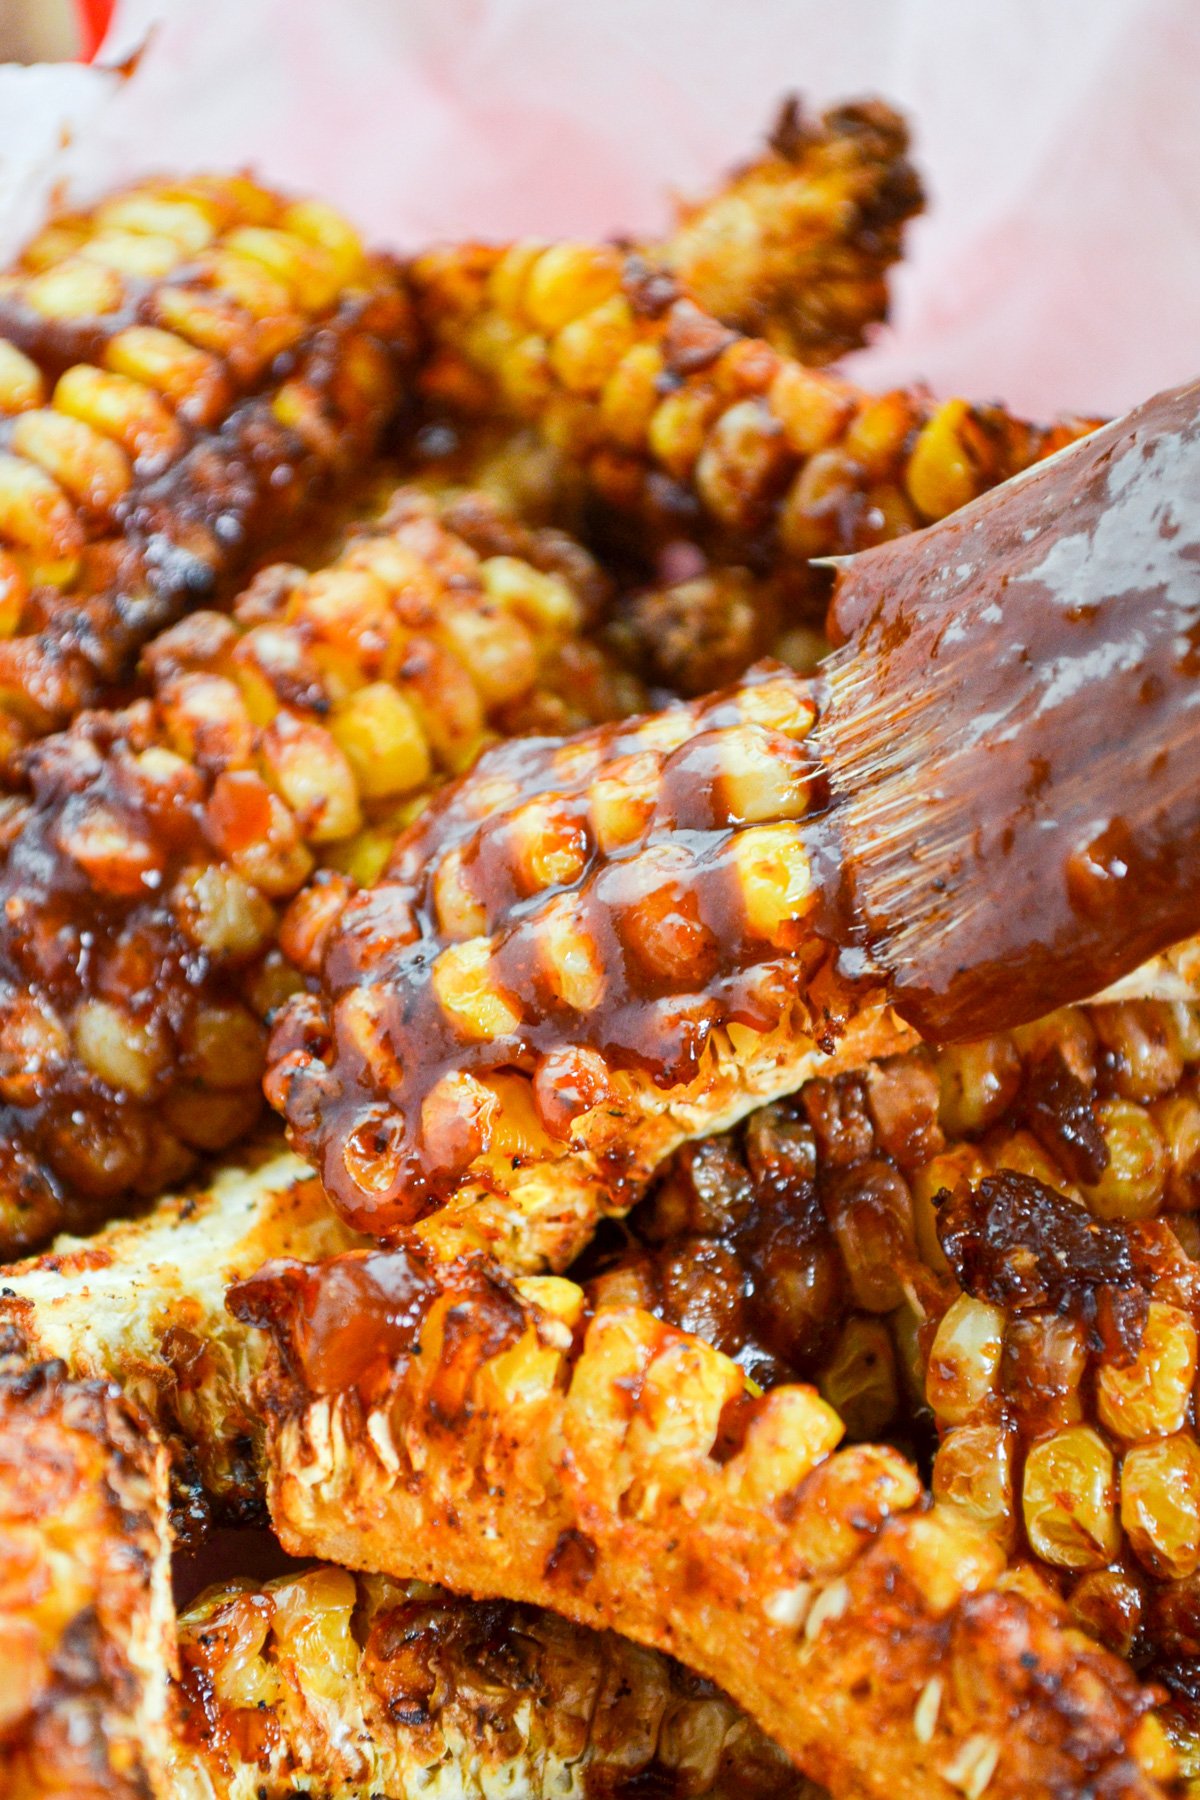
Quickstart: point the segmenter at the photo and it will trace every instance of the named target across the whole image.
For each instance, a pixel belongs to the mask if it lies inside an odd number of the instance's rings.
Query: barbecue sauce
[[[843,944],[887,972],[899,1010],[928,1037],[966,1038],[1016,1024],[1094,992],[1200,927],[1200,382],[1167,392],[938,525],[858,557],[843,576],[831,610],[831,633],[839,647],[828,668],[829,703],[817,727],[833,772],[835,836],[841,864],[837,932]]]

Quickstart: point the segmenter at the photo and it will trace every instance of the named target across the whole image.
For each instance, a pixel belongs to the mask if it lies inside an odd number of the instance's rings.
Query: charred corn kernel
[[[842,1421],[850,1438],[868,1441],[882,1435],[896,1418],[901,1403],[895,1353],[887,1325],[877,1317],[854,1315],[845,1323],[828,1361],[822,1365],[817,1384],[824,1399]]]
[[[937,1499],[965,1513],[1010,1553],[1016,1543],[1016,1516],[1014,1486],[1014,1434],[1000,1424],[966,1424],[948,1431],[939,1446],[933,1463],[932,1490]]]
[[[41,572],[61,568],[63,581],[69,579],[76,559],[84,544],[80,523],[60,487],[49,475],[29,461],[0,452],[0,532],[18,552],[27,552]]]
[[[727,1464],[724,1486],[734,1500],[755,1508],[776,1506],[799,1487],[800,1483],[837,1448],[844,1434],[843,1422],[834,1408],[810,1390],[799,1386],[781,1388],[766,1397],[762,1409],[750,1425],[742,1451]]]
[[[80,504],[99,513],[110,513],[129,489],[134,473],[124,450],[87,424],[54,411],[39,409],[24,412],[15,420],[9,440],[13,450],[41,467]]]
[[[534,685],[538,667],[538,650],[528,630],[518,620],[498,614],[464,608],[448,613],[438,624],[437,635],[468,671],[486,707],[499,706],[528,691]]]
[[[1035,1555],[1054,1566],[1074,1570],[1099,1569],[1113,1560],[1119,1551],[1120,1535],[1116,1506],[1116,1476],[1112,1452],[1102,1437],[1088,1425],[1071,1426],[1036,1444],[1027,1454],[1021,1503],[1026,1533]]]
[[[7,340],[0,338],[0,413],[11,415],[41,406],[45,397],[45,386],[41,372],[34,362]]]
[[[1121,1524],[1138,1559],[1156,1576],[1174,1581],[1184,1580],[1200,1568],[1200,1445],[1190,1433],[1183,1432],[1136,1446],[1126,1452],[1121,1468]]]
[[[1166,1148],[1151,1115],[1144,1109],[1127,1100],[1115,1099],[1098,1101],[1095,1111],[1108,1151],[1108,1165],[1097,1183],[1082,1187],[1089,1210],[1103,1220],[1133,1220],[1147,1217],[1157,1210],[1163,1195],[1167,1174]]]
[[[368,800],[386,799],[412,791],[428,782],[432,769],[430,747],[416,713],[406,697],[388,684],[376,683],[357,690],[334,714],[329,724],[332,735],[353,771],[361,795]]]
[[[158,396],[142,383],[80,363],[65,372],[56,385],[53,404],[57,410],[79,420],[116,441],[134,462],[144,457],[170,458],[178,454],[184,442],[180,426]]]
[[[433,989],[439,1003],[464,1035],[484,1041],[514,1033],[521,1023],[521,1016],[514,1004],[495,984],[490,965],[491,957],[489,939],[473,939],[450,947],[437,958],[432,971]]]
[[[120,1008],[99,1000],[85,1002],[77,1013],[74,1022],[74,1038],[76,1051],[90,1070],[111,1087],[145,1098],[149,1095],[168,1055],[165,1034],[156,1020],[145,1022],[137,1020]]]
[[[1177,1307],[1153,1300],[1149,1305],[1141,1343],[1135,1358],[1127,1365],[1107,1361],[1097,1375],[1097,1400],[1100,1419],[1111,1432],[1128,1443],[1178,1432],[1186,1417],[1197,1368],[1197,1331],[1188,1315]]]
[[[1004,1332],[1004,1314],[1000,1308],[961,1294],[942,1317],[930,1351],[926,1394],[940,1424],[961,1425],[968,1422],[997,1385]]]
[[[217,864],[184,872],[174,897],[183,930],[196,944],[216,957],[248,958],[263,950],[275,935],[276,914],[269,900],[241,875]]]

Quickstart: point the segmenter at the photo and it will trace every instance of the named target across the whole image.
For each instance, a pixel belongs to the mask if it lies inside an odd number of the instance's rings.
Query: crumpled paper
[[[56,190],[83,198],[146,171],[249,164],[280,184],[321,192],[348,210],[377,241],[402,249],[439,237],[652,231],[665,219],[669,192],[701,192],[755,144],[782,94],[796,89],[816,104],[875,90],[908,111],[931,202],[895,283],[894,323],[856,363],[861,378],[884,385],[924,377],[936,391],[1002,399],[1029,412],[1118,410],[1200,368],[1200,106],[1200,9],[1193,0],[1011,0],[992,8],[938,0],[591,0],[160,0],[122,0],[100,60],[112,66],[141,48],[132,74],[99,67],[0,68],[0,255],[28,233]]]

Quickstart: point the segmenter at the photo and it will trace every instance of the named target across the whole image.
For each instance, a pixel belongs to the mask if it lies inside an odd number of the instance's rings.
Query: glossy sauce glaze
[[[1166,393],[929,530],[866,554],[845,573],[831,611],[831,633],[841,646],[827,668],[831,699],[819,729],[833,774],[842,869],[838,933],[888,972],[899,1010],[930,1038],[965,1038],[1029,1019],[1095,991],[1200,925],[1200,383]]]

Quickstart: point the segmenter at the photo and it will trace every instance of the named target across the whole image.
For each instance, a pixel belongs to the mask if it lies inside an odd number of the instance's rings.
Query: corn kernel
[[[128,458],[119,446],[82,422],[47,408],[23,412],[13,423],[10,440],[13,450],[43,468],[79,503],[99,513],[110,513],[130,487],[134,476]]]
[[[88,1068],[111,1087],[141,1099],[149,1098],[158,1075],[167,1063],[169,1050],[163,1025],[155,1020],[141,1021],[105,1001],[94,999],[82,1003],[75,1016],[73,1035],[77,1054]]]
[[[961,1425],[968,1422],[997,1387],[1004,1331],[1004,1313],[1001,1309],[963,1294],[954,1301],[941,1320],[930,1351],[926,1395],[941,1425]]]
[[[880,1318],[853,1314],[844,1324],[830,1356],[817,1375],[821,1394],[842,1421],[851,1440],[870,1440],[881,1435],[896,1417],[900,1401],[895,1352],[887,1325]]]
[[[577,594],[563,578],[536,570],[519,559],[506,556],[496,556],[482,560],[477,572],[488,599],[519,618],[537,634],[567,635],[578,631],[583,623],[581,606]]]
[[[809,858],[802,836],[795,825],[782,824],[753,827],[736,833],[731,846],[747,930],[752,935],[779,945],[795,936],[795,929],[816,903]]]
[[[182,429],[158,396],[147,387],[124,376],[78,364],[62,374],[55,388],[53,403],[58,410],[89,425],[102,434],[114,439],[134,461],[151,456],[165,459],[177,456],[185,444]]]
[[[281,714],[261,736],[261,756],[270,778],[296,818],[301,834],[313,845],[339,840],[358,830],[362,822],[356,783],[349,761],[327,730],[313,723]]]
[[[977,492],[976,475],[963,440],[963,427],[970,414],[969,404],[963,399],[951,399],[942,404],[923,428],[911,453],[906,472],[906,486],[913,503],[926,521],[940,519],[972,500]]]
[[[535,686],[538,669],[538,649],[528,630],[519,620],[500,613],[467,606],[443,611],[436,634],[463,666],[489,709],[513,702]]]
[[[74,256],[34,276],[25,285],[23,298],[33,310],[49,319],[73,320],[112,313],[120,307],[124,298],[123,284],[114,270]]]
[[[215,234],[215,209],[200,196],[190,200],[171,200],[158,197],[150,193],[138,192],[108,200],[97,211],[97,222],[106,227],[124,232],[166,237],[173,241],[181,252],[197,254],[211,243]]]
[[[764,731],[752,725],[728,728],[720,739],[720,773],[716,784],[718,801],[730,823],[755,824],[802,817],[809,808],[809,788],[803,765],[782,754]]]
[[[1120,1546],[1113,1456],[1107,1444],[1090,1426],[1072,1425],[1035,1445],[1027,1454],[1022,1499],[1026,1532],[1035,1555],[1054,1566],[1076,1570],[1101,1568],[1113,1560]]]
[[[572,320],[600,305],[612,296],[620,283],[623,257],[616,249],[590,244],[575,244],[563,242],[543,251],[528,272],[523,295],[524,313],[536,330],[548,335],[559,331]]]
[[[1012,1041],[1004,1035],[945,1047],[937,1056],[935,1066],[939,1083],[939,1123],[950,1138],[980,1132],[1000,1118],[1015,1097],[1021,1082],[1021,1060]]]
[[[149,386],[167,397],[175,407],[187,410],[206,420],[215,418],[229,402],[229,388],[221,366],[214,357],[175,334],[152,326],[136,326],[116,335],[105,348],[104,363],[109,370]]]
[[[559,379],[570,392],[591,397],[599,394],[635,340],[636,333],[631,310],[623,295],[614,294],[602,304],[567,323],[554,340],[549,353],[550,363]]]
[[[1013,1460],[1014,1434],[1000,1424],[965,1424],[947,1432],[935,1453],[931,1487],[935,1498],[966,1513],[1009,1553],[1016,1547],[1016,1527]]]
[[[362,797],[367,801],[389,799],[420,787],[430,779],[432,768],[429,744],[416,713],[407,699],[386,683],[373,683],[351,695],[335,712],[329,725],[332,735],[350,765]]]
[[[1157,1211],[1163,1197],[1167,1174],[1166,1146],[1148,1110],[1126,1100],[1106,1099],[1096,1105],[1096,1117],[1109,1151],[1109,1162],[1099,1181],[1082,1189],[1089,1211],[1103,1220],[1134,1220],[1149,1217]]]
[[[179,264],[179,247],[169,238],[110,230],[100,232],[81,246],[78,254],[84,260],[96,263],[122,277],[148,281],[162,280]]]
[[[322,250],[331,261],[339,285],[348,284],[363,271],[365,259],[362,242],[354,228],[332,207],[317,200],[301,200],[286,207],[279,221],[284,231]]]
[[[745,1444],[726,1466],[723,1485],[733,1501],[755,1509],[771,1508],[793,1490],[836,1449],[843,1436],[843,1422],[837,1412],[808,1388],[796,1385],[779,1388],[769,1394],[747,1431]]]
[[[622,359],[605,385],[600,400],[600,418],[606,437],[619,448],[637,452],[646,439],[661,398],[658,382],[664,368],[661,353],[653,344],[636,344]]]
[[[1097,1373],[1097,1396],[1100,1419],[1111,1431],[1128,1442],[1168,1435],[1179,1430],[1185,1420],[1197,1366],[1197,1332],[1189,1316],[1175,1306],[1151,1300],[1141,1344],[1133,1362],[1125,1367],[1106,1362]]]
[[[0,338],[0,412],[11,415],[42,405],[45,397],[44,381],[39,369],[27,356],[7,340]]]
[[[855,403],[852,390],[826,376],[816,374],[796,363],[784,361],[772,382],[769,394],[771,409],[780,420],[790,446],[798,455],[808,458],[840,437],[853,412]]]
[[[536,939],[540,970],[557,999],[575,1012],[590,1012],[601,1003],[606,985],[605,970],[594,942],[585,930],[577,908],[570,896],[563,895],[550,902],[539,919]]]
[[[1200,1446],[1189,1432],[1179,1434],[1136,1446],[1126,1453],[1121,1471],[1121,1524],[1138,1559],[1160,1579],[1184,1580],[1200,1568]]]
[[[12,544],[44,560],[75,558],[83,547],[83,532],[75,511],[55,481],[33,463],[7,453],[0,453],[0,533]]]
[[[464,1035],[483,1042],[511,1035],[517,1031],[521,1023],[521,1012],[496,984],[491,972],[491,947],[487,938],[476,938],[449,947],[433,962],[432,985],[439,1003]]]

